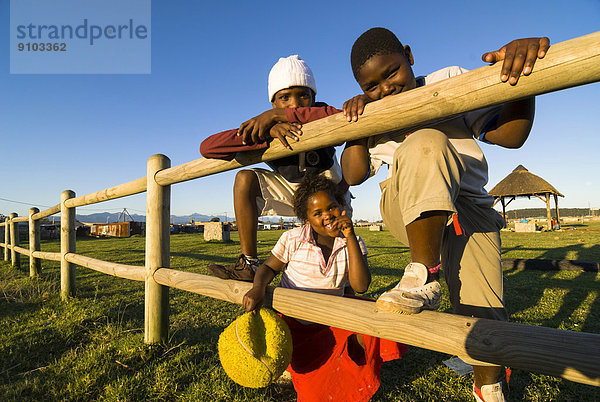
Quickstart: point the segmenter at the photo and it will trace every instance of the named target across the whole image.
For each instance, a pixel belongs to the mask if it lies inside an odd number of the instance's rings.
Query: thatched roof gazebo
[[[542,178],[531,173],[524,166],[520,165],[488,192],[489,194],[496,198],[495,205],[500,201],[502,205],[503,216],[506,216],[505,211],[505,207],[512,201],[518,197],[529,197],[534,196],[540,199],[546,203],[548,225],[548,229],[552,231],[552,221],[550,205],[550,195],[554,197],[556,209],[556,222],[560,225],[558,202],[558,196],[565,197],[558,190]],[[504,201],[508,198],[508,202]]]

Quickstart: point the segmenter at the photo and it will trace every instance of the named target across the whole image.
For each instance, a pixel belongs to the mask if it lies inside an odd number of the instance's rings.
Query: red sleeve
[[[324,118],[325,117],[342,112],[342,110],[335,108],[331,106],[326,106],[322,107],[313,107],[289,108],[286,109],[286,115],[289,122],[296,122],[301,124],[305,124],[312,121]]]
[[[204,140],[200,145],[200,152],[203,157],[217,159],[232,160],[237,152],[263,149],[268,147],[268,143],[264,143],[249,145],[244,145],[242,142],[242,137],[236,135],[238,129],[232,129],[212,135]]]

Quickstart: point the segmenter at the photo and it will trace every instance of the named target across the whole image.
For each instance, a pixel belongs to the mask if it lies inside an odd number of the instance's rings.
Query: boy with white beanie
[[[257,231],[258,217],[267,215],[294,216],[292,201],[293,195],[301,180],[309,173],[318,173],[327,177],[345,188],[347,205],[350,205],[350,197],[333,146],[265,162],[272,170],[257,168],[240,170],[236,176],[234,186],[234,208],[242,252],[235,264],[228,266],[213,264],[208,266],[209,271],[219,278],[252,281],[259,262],[257,256]],[[243,123],[239,129],[229,130],[210,136],[200,144],[200,152],[204,157],[231,160],[237,152],[262,149],[267,148],[272,139],[277,138],[285,146],[291,150],[288,140],[298,141],[301,126],[288,120],[286,109],[315,106],[327,107],[326,104],[315,102],[316,86],[313,74],[308,65],[297,55],[292,55],[286,58],[280,58],[270,71],[268,81],[268,96],[273,108]]]

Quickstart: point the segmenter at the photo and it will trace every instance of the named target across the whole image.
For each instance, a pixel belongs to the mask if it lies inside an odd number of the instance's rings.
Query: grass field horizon
[[[220,365],[216,345],[220,332],[243,311],[241,306],[177,290],[170,290],[170,335],[167,344],[150,346],[143,343],[144,284],[113,277],[77,266],[77,296],[64,303],[59,298],[59,263],[43,261],[43,276],[38,280],[28,278],[27,257],[22,256],[21,270],[16,270],[4,261],[0,262],[0,321],[3,329],[0,333],[0,399],[5,400],[137,400],[292,401],[296,396],[292,388],[276,384],[257,390],[240,387],[228,379]],[[600,273],[565,271],[537,271],[510,269],[504,271],[507,308],[512,322],[600,334]],[[381,373],[382,384],[373,401],[471,400],[472,375],[458,376],[442,363],[449,355],[412,347],[402,359],[384,364]],[[600,223],[574,224],[575,229],[560,232],[524,233],[502,232],[504,258],[532,258],[600,261]],[[387,231],[379,232],[357,229],[367,244],[373,281],[365,296],[373,298],[395,285],[409,259],[408,248],[401,245]],[[548,376],[513,369],[508,400],[600,400],[600,389]],[[182,234],[171,236],[171,268],[205,274],[208,262],[232,263],[239,254],[237,232],[232,232],[232,241],[227,243],[204,242],[200,234]],[[77,238],[77,253],[108,261],[143,266],[145,239],[139,235],[124,239]],[[259,257],[264,261],[282,231],[259,232]],[[59,241],[43,241],[42,251],[59,251]],[[445,293],[440,311],[451,312],[444,283]]]

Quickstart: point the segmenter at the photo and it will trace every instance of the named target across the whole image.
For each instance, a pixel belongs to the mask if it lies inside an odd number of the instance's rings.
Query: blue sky
[[[352,43],[363,31],[374,26],[386,26],[414,50],[416,74],[425,74],[451,64],[471,69],[482,66],[481,53],[496,49],[515,38],[546,35],[555,43],[597,31],[600,23],[600,1],[477,2],[473,1],[305,2],[246,2],[152,1],[151,74],[58,75],[54,74],[9,74],[9,0],[0,1],[0,198],[24,203],[0,200],[0,213],[16,212],[23,216],[31,205],[42,208],[58,204],[61,190],[73,189],[79,196],[145,176],[147,158],[155,153],[164,153],[177,165],[199,158],[198,144],[209,135],[230,128],[271,107],[267,99],[267,74],[279,57],[298,54],[308,62],[316,77],[318,92],[317,99],[338,107],[360,91],[349,66],[349,53]],[[599,83],[538,97],[535,124],[527,144],[516,151],[481,144],[490,165],[490,188],[521,164],[550,182],[567,197],[558,202],[564,207],[600,207],[600,138],[597,127]],[[180,215],[194,213],[233,215],[232,190],[234,171],[175,185],[172,190],[172,214]],[[386,172],[380,172],[378,176],[353,190],[355,218],[379,219],[379,183]],[[140,195],[77,209],[80,214],[124,209],[141,214],[145,209],[145,197]],[[540,200],[513,202],[510,207],[544,207]]]

